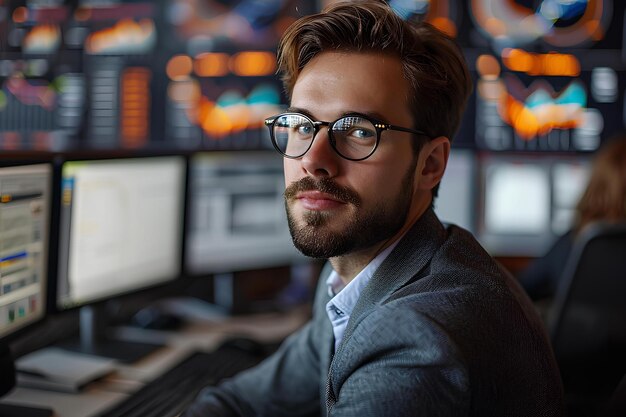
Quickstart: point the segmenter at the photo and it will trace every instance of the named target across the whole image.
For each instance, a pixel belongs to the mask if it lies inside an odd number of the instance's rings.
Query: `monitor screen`
[[[0,168],[0,339],[7,337],[22,328],[43,318],[45,310],[50,213],[51,201],[51,176],[52,170],[50,164],[36,164]]]
[[[321,8],[341,0],[1,0],[0,11],[0,149],[74,150],[86,147],[134,149],[160,148],[205,150],[265,150],[263,118],[277,113],[288,101],[277,75],[277,43],[287,27],[300,17],[319,12]],[[454,142],[486,151],[593,152],[606,139],[626,128],[626,67],[624,63],[624,19],[626,2],[614,0],[465,0],[387,0],[403,19],[426,21],[456,39],[462,48],[476,85]]]
[[[596,151],[605,140],[624,129],[624,113],[626,72],[621,64],[624,39],[624,2],[607,1],[564,2],[475,0],[467,3],[467,14],[470,24],[458,38],[468,55],[468,62],[475,76],[476,93],[472,105],[475,116],[475,143],[478,148],[491,151],[557,153],[575,154]]]
[[[283,197],[284,185],[282,157],[274,152],[206,152],[197,154],[192,158],[190,169],[189,215],[185,263],[187,271],[193,275],[238,271],[286,265],[304,257],[293,247],[287,223]]]
[[[458,225],[470,231],[474,231],[476,227],[474,213],[476,181],[476,166],[475,155],[473,151],[466,149],[456,149],[452,148],[444,176],[442,178],[437,197],[434,202],[435,211],[441,221]]]
[[[513,162],[494,165],[487,168],[485,188],[485,224],[487,229],[496,233],[529,234],[538,234],[549,225],[550,211],[550,183],[548,173],[541,165],[517,163]]]
[[[317,2],[308,0],[190,0],[153,1],[138,0],[1,0],[0,5],[0,149],[74,150],[83,148],[112,149],[192,148],[197,149],[264,149],[266,142],[262,142],[263,119],[278,112],[277,108],[286,102],[280,82],[276,76],[276,49],[280,36],[291,23],[301,16],[317,11]]]
[[[550,231],[551,195],[550,172],[544,158],[502,157],[492,155],[485,159],[482,168],[482,183],[483,191],[481,221],[479,240],[492,255],[538,255],[550,244],[552,236]]]
[[[182,233],[184,221],[184,205],[186,166],[185,158],[181,156],[168,156],[101,160],[66,161],[62,164],[61,171],[62,190],[61,195],[57,307],[63,309],[86,304],[169,281],[180,275],[182,263]]]
[[[481,159],[482,190],[481,209],[479,215],[479,240],[494,256],[540,256],[546,251],[554,240],[572,227],[576,205],[587,183],[589,174],[589,157],[585,155],[556,155],[549,159],[529,155],[491,154]]]

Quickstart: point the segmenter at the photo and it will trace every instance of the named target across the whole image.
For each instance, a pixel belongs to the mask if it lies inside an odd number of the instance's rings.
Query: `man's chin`
[[[307,227],[311,227],[315,228],[324,227],[326,228],[330,226],[330,224],[333,219],[329,212],[322,211],[306,211],[301,217],[300,224]]]
[[[318,248],[314,248],[306,246],[304,247],[296,245],[295,246],[298,251],[303,255],[310,258],[317,259],[328,259],[333,257],[333,255],[329,254],[325,251],[321,250]]]
[[[314,229],[308,228],[292,231],[292,239],[295,247],[304,255],[311,258],[324,259],[330,258],[342,255],[348,252],[350,248],[346,247],[346,242],[342,242],[334,236],[323,233],[317,233]]]

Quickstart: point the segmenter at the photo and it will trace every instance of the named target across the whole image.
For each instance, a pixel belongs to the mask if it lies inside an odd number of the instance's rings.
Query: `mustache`
[[[318,191],[327,194],[340,201],[352,204],[358,207],[361,205],[361,199],[357,192],[348,187],[338,185],[338,184],[329,178],[314,179],[310,177],[305,177],[292,183],[285,189],[284,196],[286,200],[291,200],[296,198],[296,196],[299,192],[310,191]]]

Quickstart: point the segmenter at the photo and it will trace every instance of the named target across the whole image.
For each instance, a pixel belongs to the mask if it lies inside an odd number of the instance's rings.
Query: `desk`
[[[81,393],[73,394],[18,387],[2,399],[0,403],[7,403],[49,407],[55,410],[55,417],[88,417],[103,411],[116,403],[121,401],[133,392],[171,367],[193,350],[212,351],[225,339],[235,336],[245,336],[269,343],[281,340],[298,329],[308,320],[310,311],[309,307],[300,307],[288,313],[276,313],[248,316],[231,317],[219,322],[195,322],[184,327],[181,331],[167,332],[129,328],[120,328],[117,333],[125,339],[143,341],[162,342],[165,346],[135,363],[129,365],[123,364],[116,365],[116,372],[102,380],[89,384]]]

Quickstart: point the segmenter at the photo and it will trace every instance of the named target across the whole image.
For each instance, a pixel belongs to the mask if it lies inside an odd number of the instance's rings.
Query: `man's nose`
[[[331,177],[336,176],[338,172],[340,156],[336,153],[331,144],[330,140],[328,127],[322,126],[314,137],[310,147],[306,154],[301,159],[302,167],[310,176],[326,176]]]

